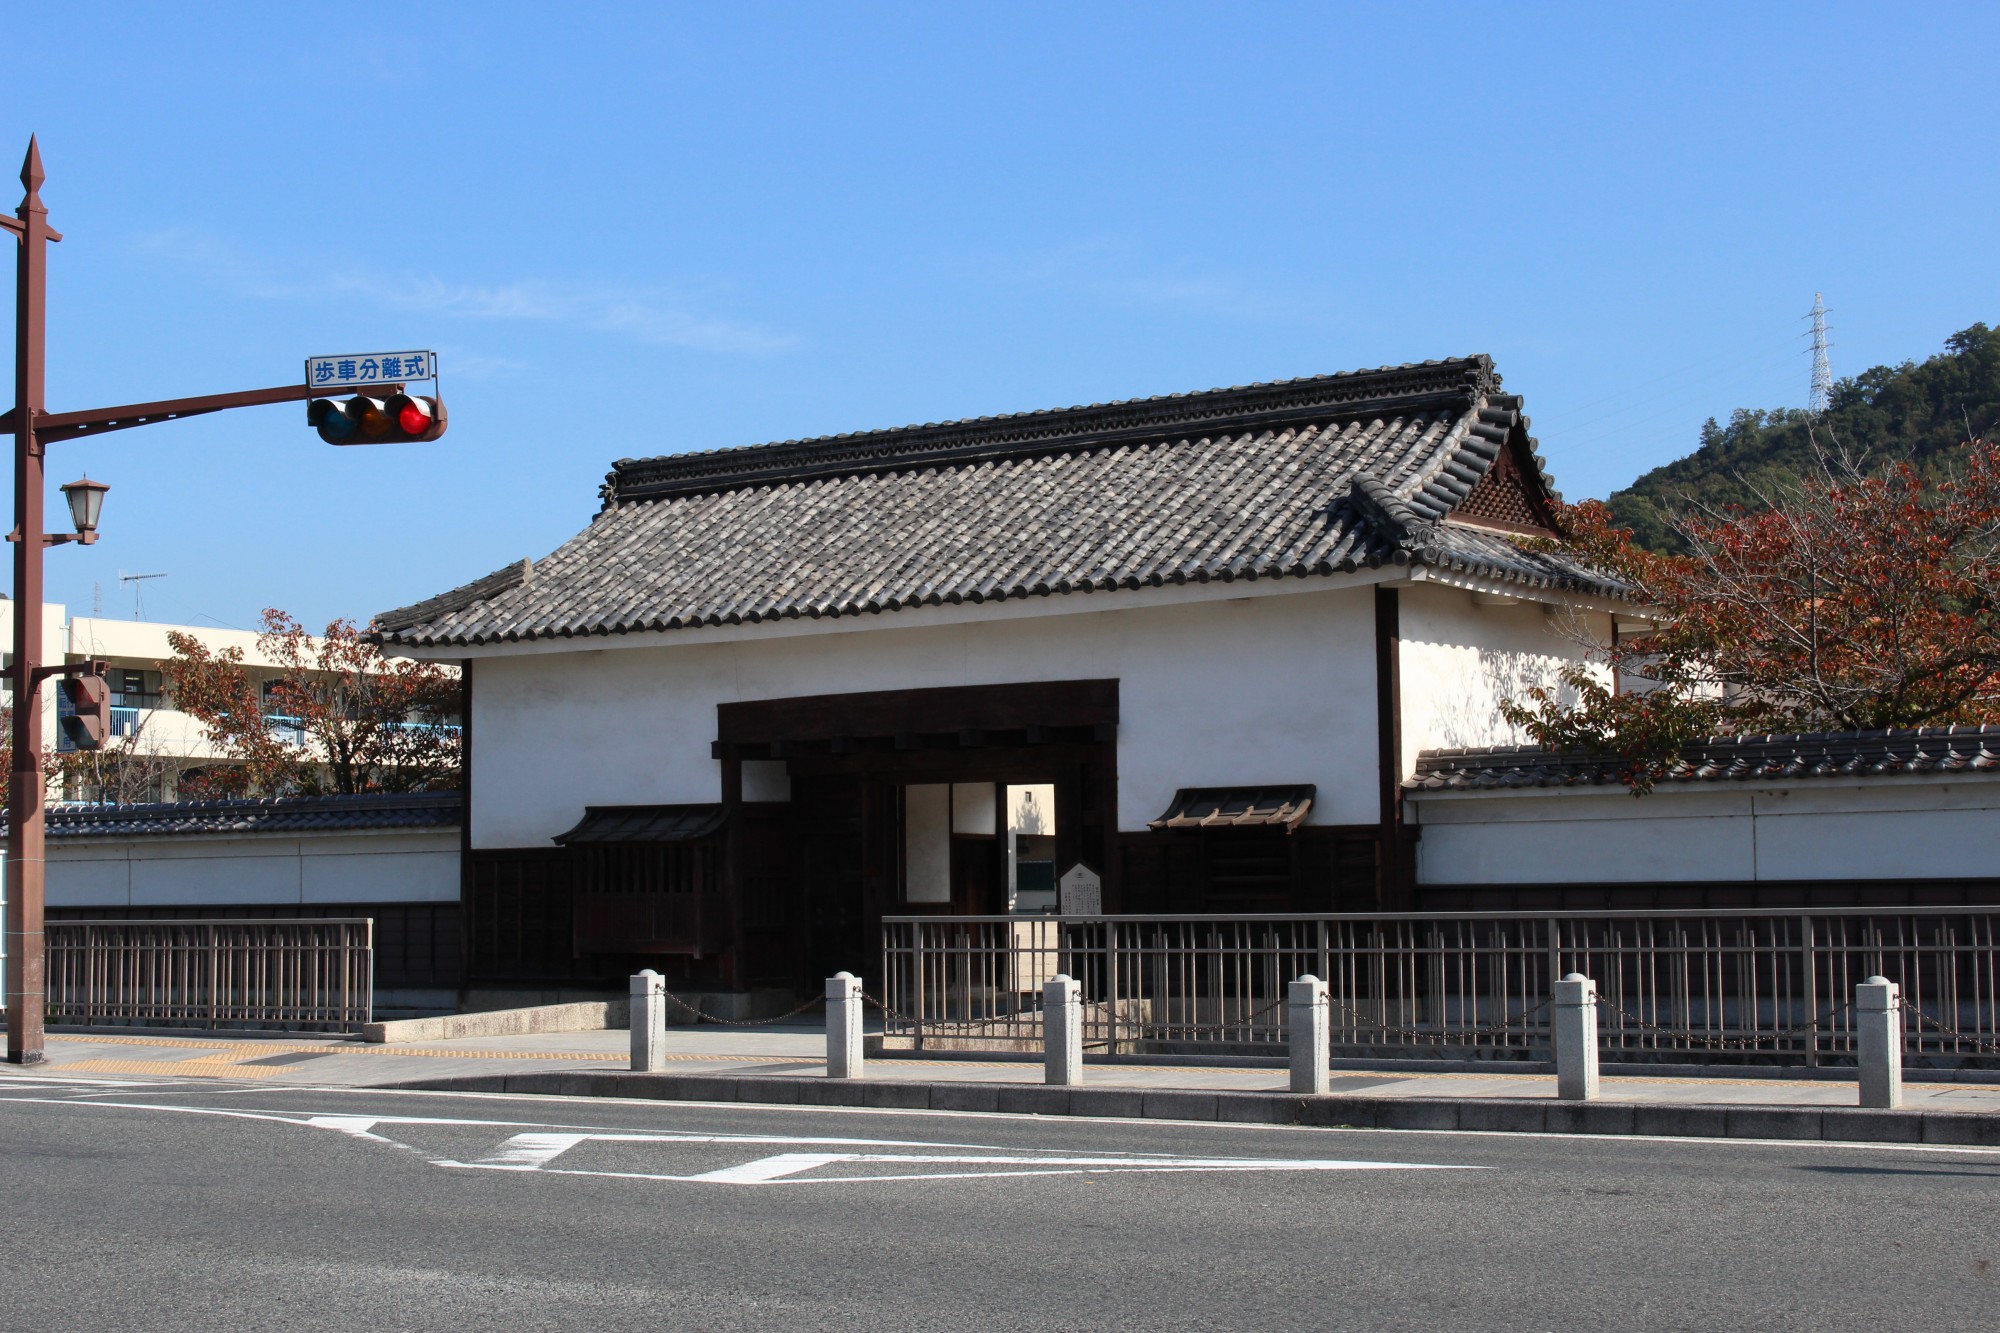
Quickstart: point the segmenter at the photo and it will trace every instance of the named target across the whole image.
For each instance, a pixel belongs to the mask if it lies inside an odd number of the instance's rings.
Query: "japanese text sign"
[[[436,373],[436,355],[428,350],[313,357],[306,361],[307,384],[310,388],[331,391],[433,378]]]

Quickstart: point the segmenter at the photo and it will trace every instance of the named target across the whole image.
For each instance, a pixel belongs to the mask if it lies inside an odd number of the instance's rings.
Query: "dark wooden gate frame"
[[[1056,789],[1057,860],[1061,867],[1083,861],[1103,876],[1107,903],[1117,903],[1121,858],[1116,855],[1118,683],[1116,679],[1029,682],[824,695],[720,704],[714,755],[720,762],[723,802],[733,807],[743,803],[743,763],[781,760],[794,775],[848,775],[898,785],[920,782],[1052,783]],[[735,900],[741,855],[738,847],[726,858],[724,876]],[[867,905],[871,937],[879,928],[880,909],[907,910],[903,905]]]

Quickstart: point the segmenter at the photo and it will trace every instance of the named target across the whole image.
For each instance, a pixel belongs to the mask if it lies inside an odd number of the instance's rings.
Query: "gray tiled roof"
[[[2000,774],[2000,724],[1795,735],[1767,735],[1712,738],[1684,754],[1683,761],[1658,780],[1662,785],[1915,774]],[[1550,752],[1534,746],[1429,749],[1420,753],[1415,775],[1403,785],[1411,791],[1469,791],[1582,786],[1621,786],[1627,764],[1614,756]]]
[[[560,845],[588,844],[681,843],[699,841],[720,832],[728,816],[728,809],[719,803],[700,804],[587,807],[584,817],[572,828],[552,839]]]
[[[286,834],[395,829],[454,828],[460,821],[461,797],[457,792],[436,793],[344,795],[300,798],[107,805],[51,805],[46,812],[46,836],[54,840],[137,836]]]
[[[542,561],[521,561],[456,590],[374,618],[383,643],[439,647],[853,615],[905,608],[1216,581],[1311,577],[1391,564],[1456,569],[1540,588],[1568,588],[1619,597],[1622,587],[1560,558],[1527,553],[1501,535],[1447,518],[1508,448],[1539,488],[1548,488],[1517,397],[1505,393],[1485,356],[1158,398],[617,463],[603,488],[604,507],[588,529]]]

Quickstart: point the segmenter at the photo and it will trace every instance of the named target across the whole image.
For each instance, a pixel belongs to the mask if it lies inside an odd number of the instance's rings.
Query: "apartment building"
[[[278,677],[281,665],[260,650],[257,632],[209,626],[167,624],[93,616],[70,616],[62,604],[46,603],[43,638],[52,659],[59,650],[63,661],[105,660],[110,698],[110,741],[105,751],[123,765],[118,790],[105,790],[89,763],[79,764],[51,785],[50,798],[77,801],[174,801],[183,778],[191,772],[230,764],[231,759],[208,739],[199,720],[177,709],[164,682],[163,664],[174,656],[169,634],[190,635],[216,654],[238,648],[252,679]],[[70,750],[57,725],[62,704],[55,689],[45,689],[41,695],[46,746],[59,753]],[[12,643],[14,603],[0,596],[0,642]],[[12,681],[0,682],[0,702],[12,706]],[[273,714],[269,724],[282,730],[286,719]]]

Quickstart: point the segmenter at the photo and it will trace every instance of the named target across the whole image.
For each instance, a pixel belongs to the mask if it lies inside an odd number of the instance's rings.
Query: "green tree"
[[[1876,367],[1836,384],[1828,411],[1819,418],[1797,409],[1737,410],[1723,426],[1711,417],[1703,426],[1695,453],[1644,475],[1606,501],[1617,524],[1631,531],[1638,545],[1655,551],[1687,553],[1686,539],[1676,528],[1675,515],[1688,507],[1718,512],[1733,506],[1754,510],[1766,493],[1817,470],[1818,442],[1836,438],[1873,470],[1907,461],[1928,479],[1945,474],[1967,439],[2000,434],[2000,334],[1980,322],[1947,338],[1944,351],[1920,363]]]

